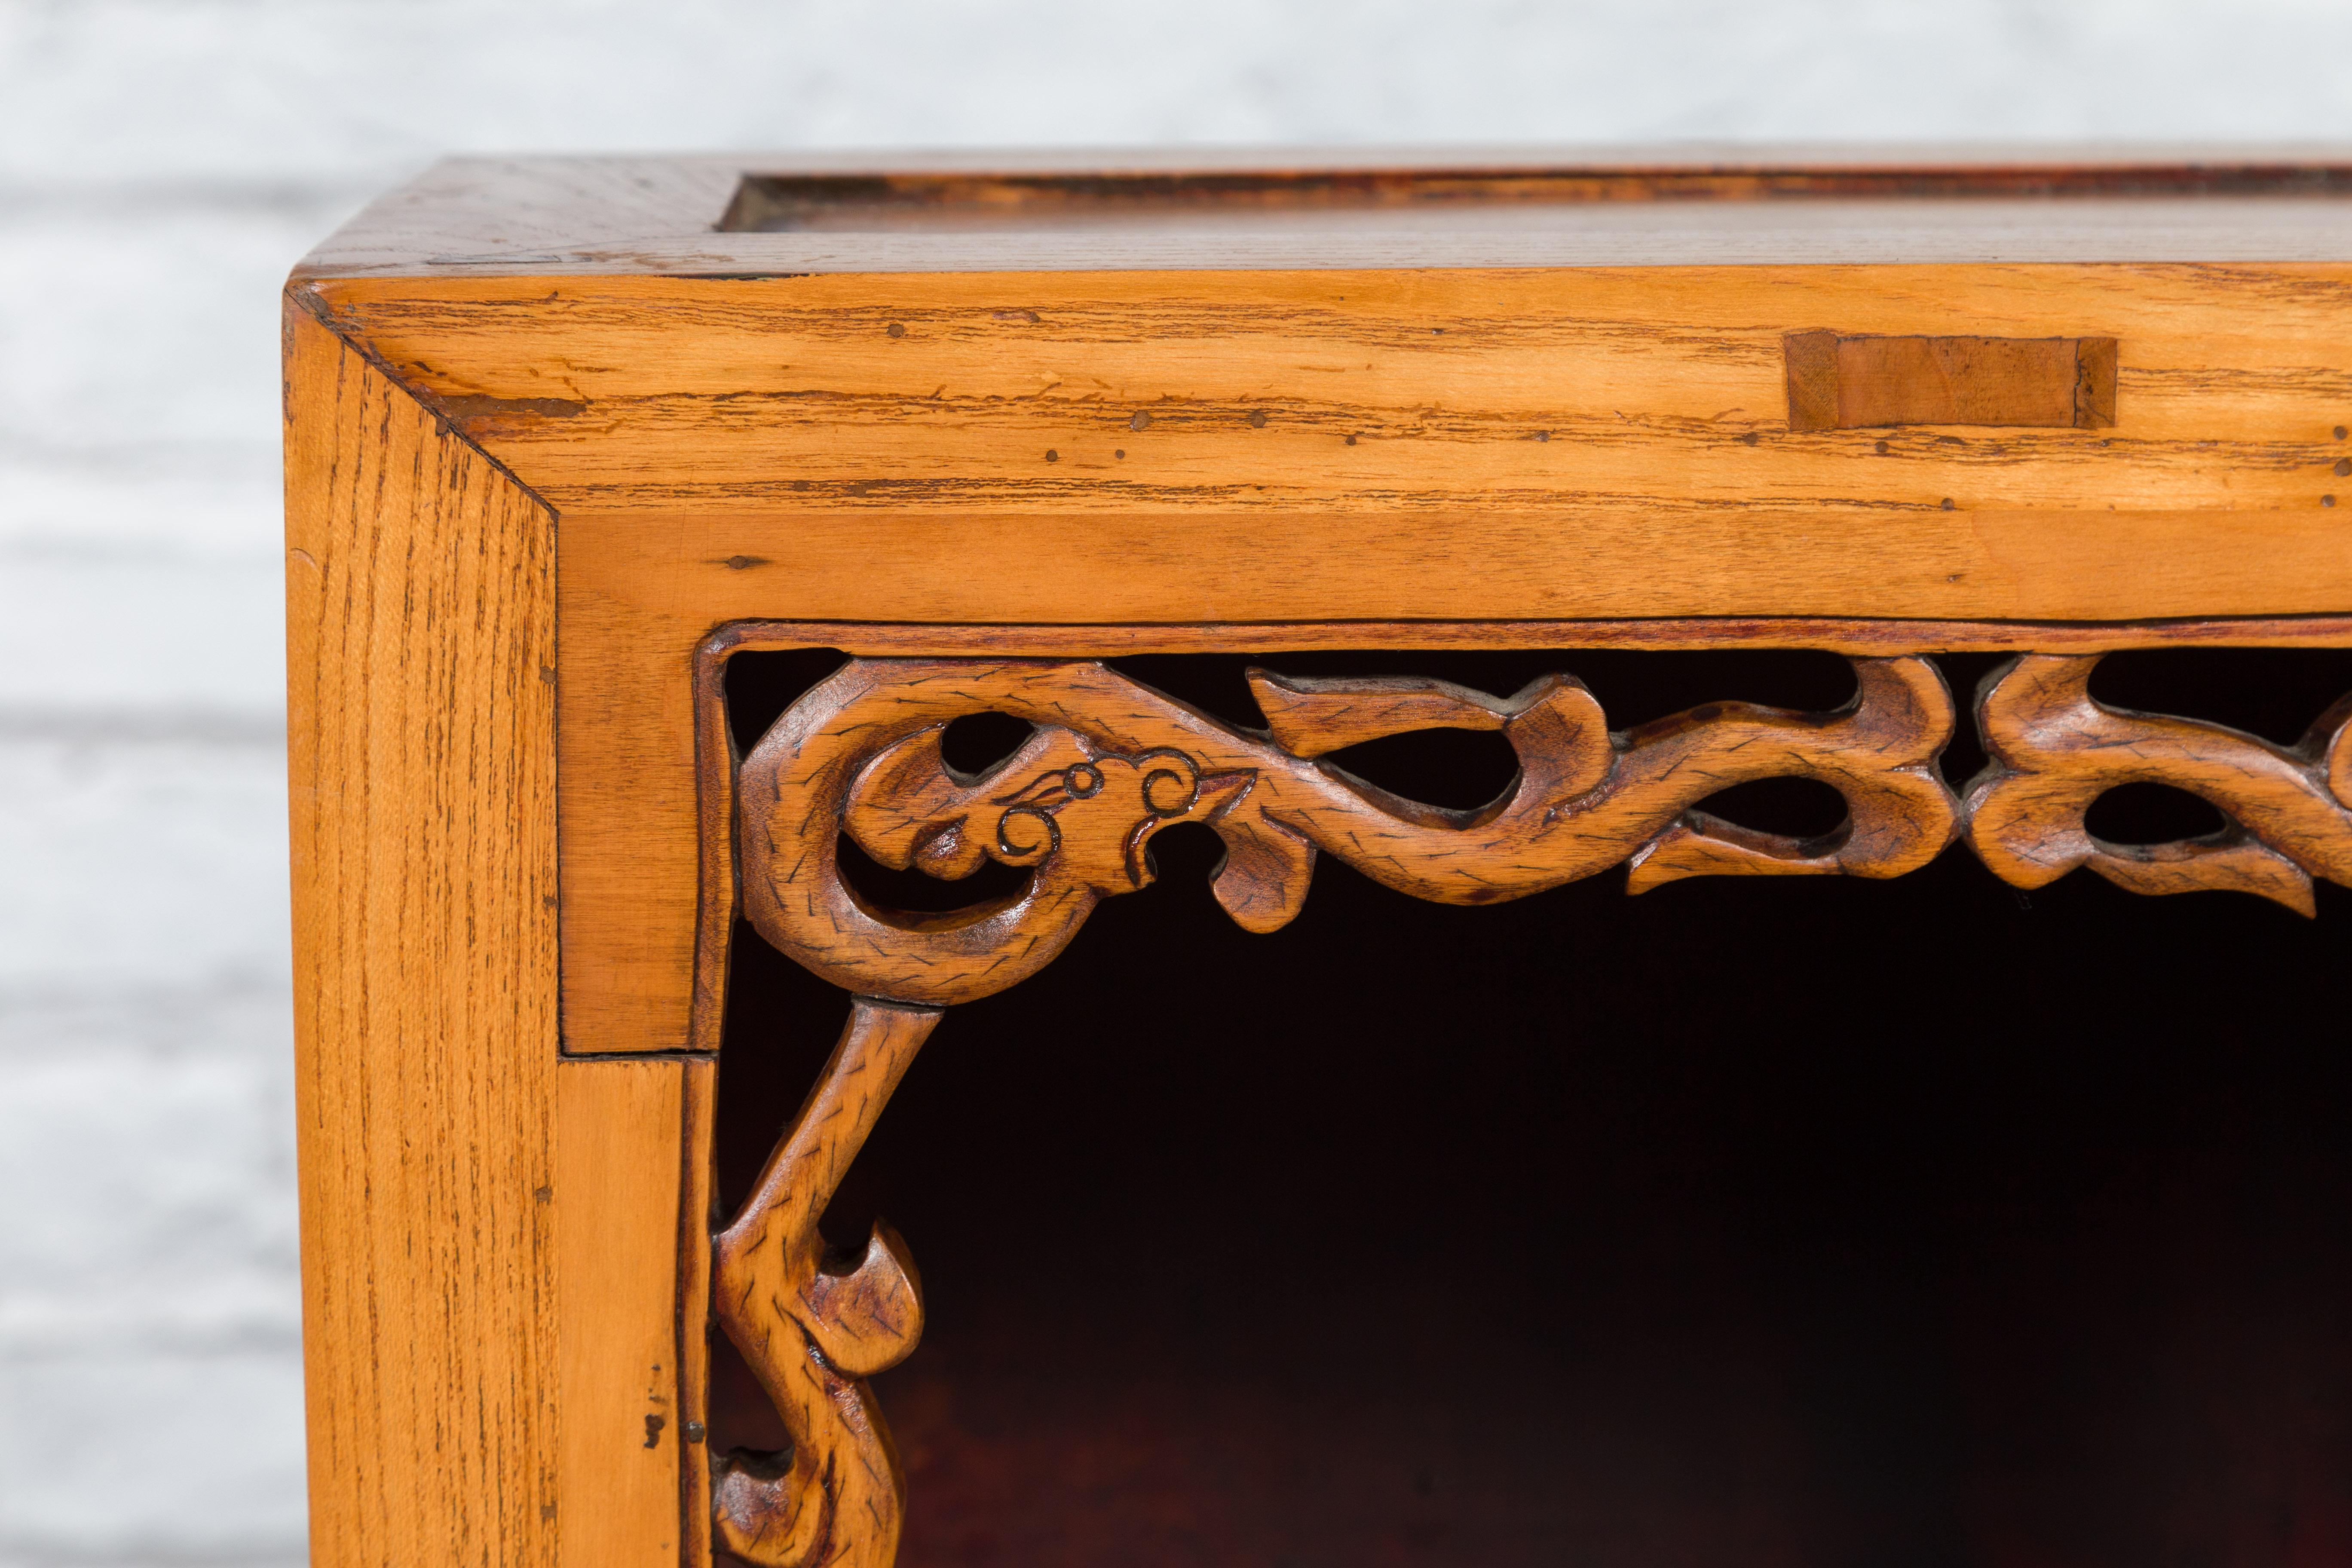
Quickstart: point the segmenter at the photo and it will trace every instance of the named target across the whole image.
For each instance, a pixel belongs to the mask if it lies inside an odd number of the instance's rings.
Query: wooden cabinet
[[[2031,890],[2082,868],[2137,893],[2233,889],[2311,913],[2315,880],[2352,883],[2352,708],[2316,708],[2299,744],[2101,701],[2092,674],[2118,649],[2352,647],[2352,165],[2295,160],[2007,163],[1406,161],[1284,170],[1172,157],[1087,166],[699,159],[457,161],[380,201],[294,271],[285,307],[293,834],[314,1546],[320,1564],[465,1563],[887,1564],[898,1541],[905,1486],[864,1380],[905,1358],[922,1330],[920,1285],[895,1231],[830,1257],[816,1225],[908,1062],[946,1014],[1042,971],[1106,900],[1152,881],[1151,839],[1181,826],[1215,833],[1214,900],[1246,932],[1286,928],[1330,859],[1399,896],[1468,906],[1516,900],[1628,864],[1633,891],[1713,876],[1906,876],[1965,841],[1989,877]],[[730,957],[760,942],[857,998],[836,1051],[741,1211],[709,1218]],[[1297,673],[1281,658],[1367,649],[1436,661],[1469,651],[1807,649],[1851,661],[1852,698],[1802,710],[1719,699],[1628,725],[1564,664],[1504,691],[1390,670]],[[1339,753],[1435,730],[1498,736],[1517,773],[1486,805],[1432,805],[1363,781]],[[774,1402],[789,1453],[714,1457],[707,1405],[714,1320]],[[2185,790],[2221,813],[2218,832],[2138,846],[2084,826],[2103,795],[2138,783]],[[1790,777],[1843,796],[1843,824],[1772,833],[1708,809],[1726,789]],[[1226,713],[1163,693],[1120,660],[1209,654],[1264,658]],[[851,863],[1001,890],[961,910],[912,915],[861,888]],[[729,691],[738,659],[826,649],[755,728]],[[955,721],[996,713],[1015,739],[972,772],[940,749]],[[1937,659],[2000,653],[1970,705]],[[1958,732],[1988,753],[1973,781],[1939,763]]]

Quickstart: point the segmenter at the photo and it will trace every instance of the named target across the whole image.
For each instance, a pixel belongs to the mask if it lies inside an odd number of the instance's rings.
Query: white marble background
[[[1164,142],[1543,142],[1706,139],[2352,139],[2352,4],[2345,0],[1186,0],[1181,5],[1116,0],[0,0],[0,1566],[298,1563],[303,1510],[284,883],[275,291],[288,265],[367,195],[446,151]]]

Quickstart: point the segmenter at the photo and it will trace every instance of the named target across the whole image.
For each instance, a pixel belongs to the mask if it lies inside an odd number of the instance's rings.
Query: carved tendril
[[[2340,700],[2319,718],[2298,746],[2288,749],[2214,723],[2113,708],[2090,696],[2088,681],[2100,658],[2027,654],[1994,671],[1979,689],[1978,720],[1990,761],[1969,789],[1969,843],[1990,870],[2016,887],[2038,888],[2083,865],[2128,890],[2149,895],[2221,888],[2254,893],[2311,916],[2315,911],[2313,877],[2352,884],[2352,697]],[[2150,846],[2118,845],[2095,837],[2084,824],[2089,806],[2106,790],[2130,783],[2159,783],[2197,795],[2222,813],[2226,826],[2210,837]]]
[[[821,975],[858,994],[945,1005],[993,994],[1050,963],[1100,900],[1149,883],[1148,839],[1178,821],[1207,823],[1228,851],[1213,889],[1231,916],[1252,931],[1277,930],[1302,907],[1318,849],[1402,892],[1470,904],[1523,897],[1633,859],[1634,891],[1682,876],[1753,872],[1896,876],[1931,859],[1952,837],[1958,808],[1933,765],[1950,731],[1952,706],[1939,674],[1923,658],[1855,660],[1859,691],[1844,709],[1817,715],[1725,702],[1612,735],[1591,693],[1570,677],[1549,676],[1506,700],[1433,681],[1298,681],[1255,670],[1250,679],[1270,724],[1265,734],[1235,729],[1091,662],[855,660],[802,699],[743,762],[740,778],[745,912],[769,941]],[[1512,787],[1484,809],[1457,813],[1400,798],[1320,759],[1360,740],[1433,727],[1496,729],[1513,745],[1520,768]],[[878,863],[951,879],[970,876],[989,858],[1030,868],[1021,892],[940,917],[875,908],[839,872],[835,840],[844,831]],[[1816,778],[1841,791],[1850,810],[1842,828],[1813,842],[1748,832],[1690,808],[1737,783],[1784,774]],[[978,779],[954,773],[939,752],[947,721],[982,710],[1003,711],[1036,727],[1016,753]]]

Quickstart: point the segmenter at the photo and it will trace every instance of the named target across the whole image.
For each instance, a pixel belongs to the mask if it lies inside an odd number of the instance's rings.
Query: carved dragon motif
[[[765,938],[819,974],[857,994],[946,1005],[1002,991],[1051,962],[1100,900],[1148,883],[1147,839],[1176,821],[1207,822],[1228,850],[1213,890],[1234,921],[1256,932],[1277,929],[1300,910],[1318,849],[1397,890],[1444,902],[1480,903],[1528,896],[1633,858],[1634,891],[1688,875],[1757,872],[1895,876],[1927,863],[1951,840],[1958,814],[1933,763],[1950,734],[1953,710],[1940,674],[1924,658],[1856,659],[1857,697],[1835,713],[1797,713],[1739,703],[1715,704],[1612,735],[1591,693],[1569,676],[1549,676],[1506,700],[1436,681],[1305,681],[1251,672],[1268,732],[1234,728],[1091,662],[855,660],[803,697],[741,763],[739,827],[745,911]],[[1499,730],[1517,753],[1519,775],[1498,799],[1477,810],[1454,812],[1401,798],[1318,758],[1365,739],[1435,727]],[[1021,892],[945,916],[917,916],[872,907],[839,871],[836,839],[845,831],[877,862],[951,879],[970,876],[988,858],[1032,868]],[[1733,784],[1784,774],[1821,779],[1842,793],[1851,815],[1833,834],[1808,842],[1738,829],[1692,807]],[[950,720],[992,710],[1034,724],[1027,743],[982,777],[955,774],[939,750]]]

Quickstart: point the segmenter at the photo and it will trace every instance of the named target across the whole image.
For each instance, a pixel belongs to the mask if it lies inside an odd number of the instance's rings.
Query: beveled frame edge
[[[441,1544],[420,1563],[554,1561],[561,1350],[552,1289],[558,994],[555,910],[552,512],[290,290],[283,314],[290,883],[310,1553],[322,1568],[357,1568],[390,1537]],[[454,1461],[432,1436],[452,1426],[487,1434],[482,1449]],[[371,788],[340,787],[354,757],[369,769]]]
[[[682,1074],[675,1320],[676,1450],[677,1454],[678,1559],[682,1568],[708,1568],[711,1561],[711,1461],[708,1437],[710,1343],[715,1318],[712,1277],[717,1195],[716,1132],[717,1060],[712,1055],[682,1058]]]
[[[706,1056],[568,1056],[561,1039],[554,683],[556,510],[296,287],[281,296],[287,434],[290,832],[338,840],[347,865],[298,853],[292,870],[304,1291],[304,1367],[311,1552],[323,1568],[374,1561],[385,1536],[410,1542],[420,1568],[490,1557],[534,1568],[601,1563],[620,1534],[676,1544],[682,1568],[708,1564],[709,1521],[707,1411],[715,1063]],[[354,668],[457,645],[477,619],[452,604],[500,616],[541,613],[523,658],[459,660],[456,718],[527,726],[527,743],[502,748],[499,762],[543,787],[544,821],[506,802],[480,810],[498,789],[413,737],[454,699],[432,684],[356,679]],[[620,1163],[663,1160],[676,1170],[676,1207],[651,1219],[668,1245],[623,1264],[624,1279],[561,1266],[579,1237],[609,1226],[565,1181],[564,1145]],[[656,1516],[639,1487],[605,1488],[577,1466],[583,1453],[601,1476],[614,1451],[600,1419],[642,1408],[644,1367],[595,1331],[584,1363],[574,1353],[583,1322],[617,1300],[625,1333],[667,1367],[676,1481]],[[468,891],[489,930],[418,897],[403,900],[403,928],[446,927],[446,952],[467,961],[388,973],[415,930],[381,930],[365,944],[335,939],[364,889],[355,879]],[[493,576],[476,600],[449,583],[490,545],[471,528],[465,508],[499,504],[527,513],[544,574],[544,605]],[[398,747],[373,789],[338,791],[306,761],[331,731]],[[381,389],[377,416],[335,424],[324,353]],[[299,616],[329,567],[350,586],[329,606],[341,639],[305,641]],[[353,528],[382,527],[393,548],[326,550],[316,537],[331,507]],[[623,1115],[626,1081],[678,1098],[677,1114],[651,1129]],[[476,830],[451,847],[414,828],[428,802],[441,814],[472,810]],[[527,1427],[456,1464],[432,1436],[452,1428],[514,1433]],[[444,1205],[428,1216],[402,1188],[457,1179],[457,1230]],[[305,985],[310,969],[337,962],[374,972],[377,984]],[[544,1024],[543,1051],[492,1016],[500,1001]],[[446,1095],[381,1087],[437,1062]],[[533,1239],[518,1247],[489,1217],[520,1211]],[[444,457],[410,461],[398,449],[421,431]],[[388,1342],[350,1330],[354,1310],[387,1324]],[[422,1416],[410,1441],[387,1438],[404,1414]],[[406,1226],[405,1268],[385,1268],[381,1247],[402,1245]],[[544,847],[544,886],[530,886],[533,847]],[[408,1174],[396,1182],[366,1179],[388,1162]]]

